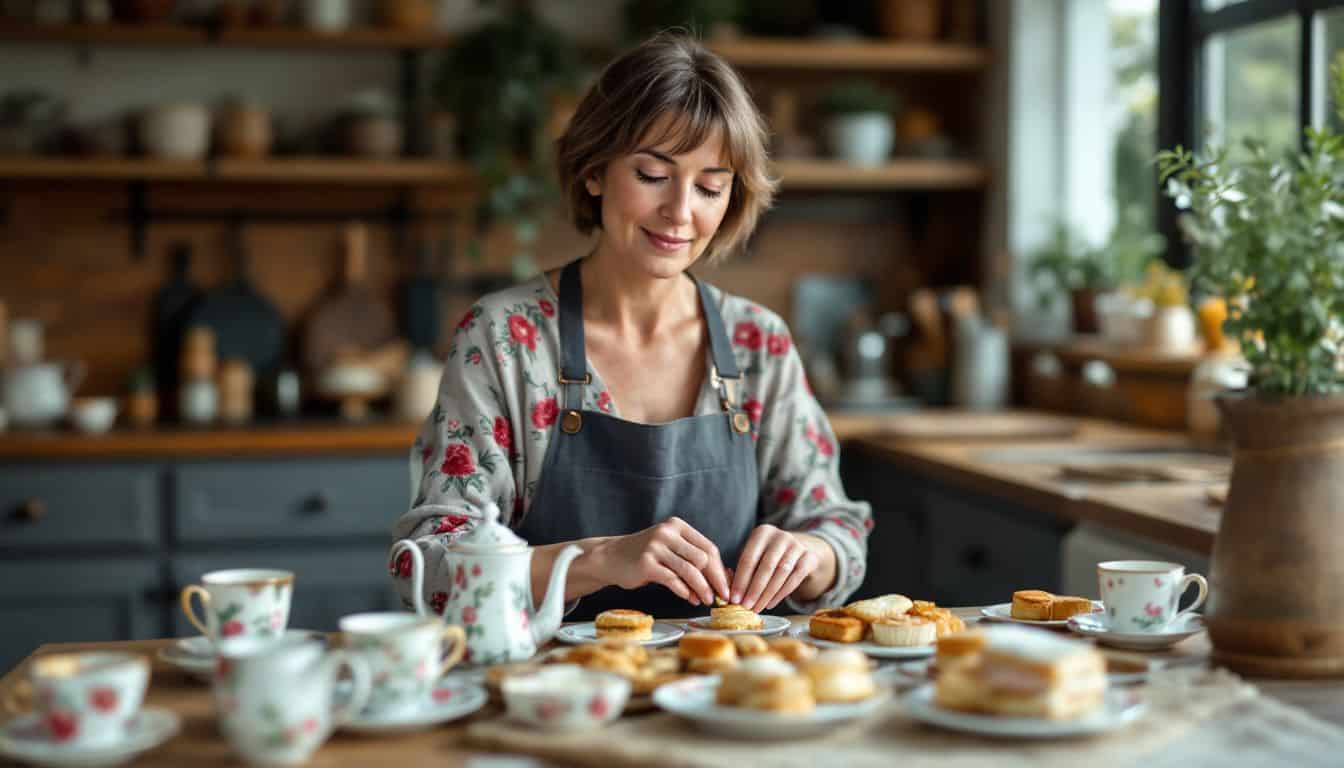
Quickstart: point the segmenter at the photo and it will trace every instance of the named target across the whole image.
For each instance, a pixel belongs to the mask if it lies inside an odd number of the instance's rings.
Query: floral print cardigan
[[[441,380],[437,404],[421,428],[413,449],[412,462],[422,468],[415,502],[393,525],[394,538],[414,538],[425,556],[424,600],[441,613],[454,577],[445,566],[443,548],[471,527],[483,506],[494,502],[501,511],[501,522],[516,528],[528,512],[563,399],[557,383],[560,357],[558,299],[545,276],[481,298],[458,323]],[[751,419],[762,486],[758,520],[788,530],[813,534],[830,543],[836,555],[837,579],[832,588],[813,601],[788,600],[794,610],[805,613],[839,604],[861,584],[866,571],[866,539],[873,524],[869,504],[847,499],[839,480],[837,443],[826,417],[807,384],[800,358],[780,317],[754,302],[711,289],[731,337],[733,351],[743,375],[740,400]],[[585,388],[583,408],[619,416],[619,405],[591,367],[591,384]],[[404,603],[410,604],[411,553],[404,552],[389,566]],[[696,415],[721,411],[720,402],[706,375],[695,409]]]

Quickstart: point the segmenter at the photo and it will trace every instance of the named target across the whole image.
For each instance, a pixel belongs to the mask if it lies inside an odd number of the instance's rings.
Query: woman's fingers
[[[775,607],[783,600],[793,593],[810,574],[815,570],[818,564],[816,555],[810,551],[805,551],[782,586],[767,605],[767,610]]]
[[[727,599],[729,592],[729,584],[720,552],[715,544],[692,526],[678,520],[681,524],[677,529],[681,539],[674,543],[673,550],[699,569],[704,575],[714,594]],[[706,603],[710,605],[713,601],[712,596]]]
[[[666,566],[659,564],[650,572],[650,582],[661,584],[688,602],[695,602],[692,592],[679,576]]]
[[[669,569],[677,575],[685,585],[689,587],[693,598],[691,602],[695,604],[713,604],[713,592],[700,569],[679,554],[673,547],[665,545],[656,545],[652,550],[661,565]]]
[[[800,545],[791,542],[773,571],[769,580],[761,593],[757,602],[761,610],[767,609],[777,603],[780,592],[794,572],[805,550]]]
[[[770,529],[764,526],[759,526],[749,536],[748,540],[740,554],[732,584],[731,602],[746,607],[746,593],[750,585],[758,563],[767,543],[768,534]]]
[[[743,606],[755,611],[763,608],[766,587],[774,576],[784,557],[793,544],[792,539],[785,534],[772,537],[758,563],[744,598]]]

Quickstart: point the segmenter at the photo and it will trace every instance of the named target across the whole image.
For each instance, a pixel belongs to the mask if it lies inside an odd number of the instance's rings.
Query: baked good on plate
[[[1021,627],[1001,626],[982,629],[983,646],[945,667],[941,655],[934,697],[938,705],[949,709],[1001,716],[1070,719],[1087,716],[1102,704],[1107,686],[1104,657],[1088,644],[1052,634]]]
[[[694,673],[709,674],[716,673],[736,666],[738,662],[735,646],[731,638],[721,635],[706,633],[688,633],[681,638],[678,645],[678,654],[686,671]]]
[[[846,614],[840,610],[824,610],[813,615],[809,622],[809,634],[814,637],[835,642],[851,643],[862,641],[867,626],[861,620]]]
[[[874,621],[871,626],[872,639],[877,645],[896,647],[912,647],[932,644],[937,639],[937,626],[934,620],[918,616],[903,615],[895,617],[884,618]]]
[[[736,668],[723,673],[716,694],[716,704],[781,713],[804,713],[812,710],[817,703],[813,696],[812,684],[790,664],[779,659],[767,658],[752,658],[745,661]]]
[[[747,630],[762,629],[763,621],[758,614],[734,603],[721,606],[712,608],[710,612],[710,628],[722,630]]]
[[[652,636],[653,617],[640,611],[625,609],[614,609],[600,612],[595,619],[596,636],[605,639],[645,640]]]
[[[859,701],[876,694],[876,686],[872,678],[867,657],[857,649],[837,648],[818,653],[816,657],[802,663],[799,667],[811,682],[813,696],[818,703],[839,703]]]
[[[1055,595],[1051,605],[1051,611],[1050,616],[1051,620],[1065,620],[1075,615],[1092,612],[1092,604],[1090,599],[1084,597],[1068,596],[1061,596]]]
[[[1053,594],[1040,590],[1021,590],[1013,593],[1012,597],[1010,614],[1013,618],[1025,620],[1050,620]]]
[[[965,630],[965,624],[963,620],[956,616],[948,609],[938,607],[934,603],[926,601],[916,601],[910,611],[909,615],[920,617],[934,622],[936,637],[940,638]]]
[[[914,603],[907,597],[897,594],[889,594],[877,597],[854,602],[847,605],[841,610],[846,614],[869,624],[881,618],[889,618],[906,614]]]
[[[739,635],[732,638],[737,654],[741,657],[749,657],[771,653],[769,646],[764,639],[756,635]]]
[[[796,638],[773,638],[766,642],[771,652],[777,654],[787,661],[796,664],[812,658],[818,654],[817,648]]]

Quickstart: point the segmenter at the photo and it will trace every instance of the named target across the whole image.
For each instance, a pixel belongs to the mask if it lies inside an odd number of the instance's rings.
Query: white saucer
[[[205,637],[196,636],[188,638],[179,638],[172,644],[159,649],[156,655],[159,660],[200,680],[210,681],[213,675],[216,658],[216,651],[212,643]],[[323,633],[312,630],[289,629],[284,633],[283,638],[300,637],[316,639],[326,642],[326,638]]]
[[[858,650],[872,658],[889,659],[913,659],[927,657],[936,652],[933,644],[918,646],[885,646],[870,642],[845,643],[816,638],[810,635],[808,625],[802,624],[789,631],[790,635],[819,647],[830,648],[850,648]]]
[[[660,708],[684,718],[706,732],[735,738],[776,740],[804,738],[831,734],[840,725],[871,715],[891,698],[890,691],[884,688],[872,697],[860,702],[844,704],[819,704],[809,713],[777,713],[717,705],[714,697],[720,679],[716,676],[688,678],[657,687],[652,696],[653,702]]]
[[[1005,717],[962,712],[941,708],[934,701],[934,687],[931,683],[913,690],[903,699],[907,712],[913,719],[948,729],[992,736],[1019,738],[1059,738],[1099,733],[1118,729],[1136,720],[1146,710],[1146,704],[1131,689],[1112,689],[1107,691],[1102,707],[1096,712],[1083,718],[1068,720],[1054,720],[1042,718]]]
[[[787,617],[768,615],[761,615],[763,626],[758,629],[728,630],[714,628],[710,625],[711,617],[699,617],[689,620],[686,625],[688,629],[699,631],[730,635],[751,635],[768,636],[780,634],[786,632],[792,624]]]
[[[1168,648],[1187,638],[1204,631],[1205,627],[1202,617],[1197,614],[1183,614],[1162,631],[1146,633],[1113,632],[1109,627],[1104,614],[1095,613],[1074,616],[1066,623],[1069,629],[1079,634],[1094,638],[1099,644],[1134,650],[1160,650]]]
[[[206,637],[198,635],[192,637],[178,638],[172,647],[182,655],[213,659],[218,654],[215,645]],[[307,637],[326,640],[324,634],[315,630],[293,629],[286,629],[279,639],[287,639],[297,637]]]
[[[416,731],[470,715],[483,707],[488,699],[487,693],[481,686],[452,680],[441,680],[435,687],[428,698],[416,710],[388,715],[368,715],[358,714],[338,727],[343,731],[367,734],[397,734]],[[338,686],[338,695],[347,695],[352,685],[347,681],[342,681]]]
[[[56,744],[51,741],[45,731],[40,715],[34,714],[20,716],[0,727],[0,755],[27,763],[54,768],[91,768],[120,765],[148,750],[158,746],[177,734],[180,728],[180,717],[169,710],[153,708],[143,708],[127,727],[127,734],[125,740],[112,745],[89,747]]]
[[[555,636],[557,640],[572,644],[587,644],[601,642],[597,636],[594,621],[562,626]],[[685,633],[681,628],[669,623],[655,622],[652,627],[650,638],[640,641],[641,646],[658,646],[665,645],[678,641]]]
[[[1030,620],[1014,618],[1011,614],[1011,603],[1003,603],[982,608],[980,613],[986,618],[998,621],[1010,622],[1030,626],[1058,627],[1063,629],[1067,624],[1069,620]],[[1092,600],[1093,612],[1099,612],[1105,610],[1101,601]]]

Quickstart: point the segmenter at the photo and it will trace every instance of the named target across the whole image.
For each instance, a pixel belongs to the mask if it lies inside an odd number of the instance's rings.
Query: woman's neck
[[[605,249],[600,244],[593,254],[581,262],[580,271],[583,288],[585,320],[608,326],[622,337],[651,339],[698,316],[698,297],[694,284],[683,272],[670,277],[656,276],[632,267],[632,261]]]

